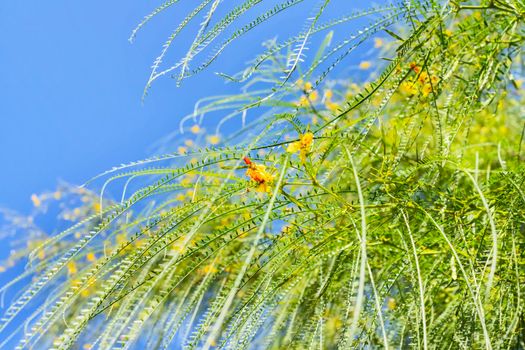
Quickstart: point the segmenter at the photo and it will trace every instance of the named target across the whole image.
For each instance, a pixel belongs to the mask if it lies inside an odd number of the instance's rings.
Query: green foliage
[[[519,1],[490,1],[474,5],[447,3],[406,3],[378,8],[319,24],[324,6],[336,2],[323,1],[303,33],[281,43],[269,40],[263,53],[243,72],[227,79],[246,83],[241,94],[206,99],[180,124],[183,131],[188,120],[223,111],[229,112],[208,141],[215,145],[222,123],[239,118],[243,126],[220,147],[198,148],[199,141],[188,142],[177,152],[119,166],[91,180],[102,184],[100,198],[85,189],[65,188],[53,196],[36,197],[39,208],[62,192],[80,198],[80,206],[71,212],[71,202],[63,208],[75,225],[33,246],[27,271],[2,291],[27,282],[22,294],[15,296],[0,321],[0,333],[19,339],[19,347],[66,348],[249,348],[455,348],[517,349],[524,348],[525,212],[524,97],[519,78],[522,74],[525,8]],[[258,1],[246,1],[215,22],[211,21],[220,1],[203,1],[169,39],[154,67],[148,86],[158,77],[180,67],[179,81],[207,67],[235,39],[278,12],[302,2],[290,0],[262,14],[224,40],[215,53],[192,73],[188,64]],[[366,40],[375,38],[384,58],[360,64],[363,75],[375,65],[380,75],[370,74],[371,81],[326,78],[342,61]],[[158,72],[167,49],[188,22],[206,8],[208,12],[189,50],[177,65]],[[380,17],[334,46],[332,32],[325,33],[312,60],[303,63],[305,45],[316,35],[353,19],[381,13]],[[143,20],[139,27],[178,1],[168,1]],[[120,203],[103,197],[109,188],[123,192]],[[385,34],[393,39],[387,43],[376,34],[395,23]],[[196,124],[190,130],[202,139],[203,131]],[[245,124],[248,112],[262,115]]]

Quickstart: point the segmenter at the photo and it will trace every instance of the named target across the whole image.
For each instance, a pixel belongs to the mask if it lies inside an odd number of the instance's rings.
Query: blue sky
[[[190,112],[198,98],[214,93],[235,90],[235,86],[227,85],[210,71],[195,79],[189,80],[179,90],[172,79],[164,79],[154,86],[145,103],[141,104],[141,95],[152,62],[160,50],[163,42],[174,26],[180,9],[188,9],[188,4],[158,17],[140,33],[135,43],[131,45],[127,40],[134,26],[159,3],[141,0],[126,0],[75,2],[59,0],[49,2],[31,0],[0,2],[0,160],[0,205],[27,213],[31,206],[30,194],[53,189],[59,179],[78,184],[116,164],[149,156],[156,140],[177,127],[179,118]],[[232,67],[246,59],[249,55],[239,55],[238,62],[225,61],[224,68]]]
[[[217,64],[197,77],[186,80],[181,88],[177,88],[174,80],[167,78],[157,81],[143,105],[141,97],[151,64],[160,51],[162,44],[181,18],[194,6],[194,1],[183,1],[156,18],[140,32],[135,43],[131,44],[127,40],[132,30],[143,17],[162,2],[158,1],[130,0],[95,1],[84,2],[60,0],[48,1],[0,1],[0,206],[27,213],[31,208],[30,194],[54,189],[60,179],[76,185],[120,163],[144,158],[151,154],[155,142],[177,128],[180,118],[189,113],[198,99],[206,96],[237,91],[238,85],[228,84],[212,73],[217,70]],[[260,38],[299,32],[304,26],[304,10],[274,18],[269,26],[256,30],[226,52],[219,61],[221,71],[235,73],[260,50]],[[172,51],[181,54],[192,37],[192,30],[186,31]],[[355,5],[338,1],[338,8],[352,9]],[[309,10],[307,3],[316,4],[316,0],[309,0],[299,9]]]

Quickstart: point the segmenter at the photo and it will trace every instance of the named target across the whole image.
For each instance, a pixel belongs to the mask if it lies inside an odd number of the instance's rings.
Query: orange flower
[[[419,74],[418,80],[420,84],[423,84],[427,83],[429,79],[428,74],[424,71]]]
[[[421,70],[421,69],[415,62],[411,62],[409,66],[410,66],[410,70],[411,68],[416,74],[420,72]]]
[[[258,165],[251,161],[248,157],[244,157],[243,160],[249,166],[246,172],[246,176],[250,177],[250,179],[258,183],[258,191],[263,192],[267,192],[269,189],[268,184],[274,180],[274,175],[273,175],[266,171],[266,167],[263,165]]]
[[[300,158],[303,164],[304,162],[305,164],[307,154],[309,153],[314,137],[313,133],[309,132],[306,133],[301,135],[300,134],[299,140],[288,145],[288,146],[286,151],[290,153],[295,153],[299,151],[300,153]]]

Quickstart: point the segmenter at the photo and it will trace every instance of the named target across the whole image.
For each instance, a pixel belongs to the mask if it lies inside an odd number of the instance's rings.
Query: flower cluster
[[[405,94],[410,96],[419,94],[419,93],[426,97],[433,91],[437,85],[439,81],[438,77],[434,75],[429,76],[427,72],[422,71],[421,67],[414,62],[409,65],[411,70],[416,76],[410,77],[401,83],[400,88],[401,92]]]

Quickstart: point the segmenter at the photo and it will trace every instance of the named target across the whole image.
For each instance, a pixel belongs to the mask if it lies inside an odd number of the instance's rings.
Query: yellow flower
[[[325,104],[326,108],[331,111],[334,112],[338,111],[339,109],[339,105],[336,103],[329,101],[328,100]]]
[[[405,94],[410,95],[414,95],[418,93],[418,90],[414,83],[410,81],[403,81],[400,85],[400,91]]]
[[[184,246],[182,242],[176,242],[172,245],[171,249],[179,253],[183,253],[185,249],[184,250]]]
[[[387,302],[387,306],[389,310],[394,310],[396,307],[396,301],[395,299],[390,297],[391,298],[388,298]]]
[[[123,243],[127,242],[127,238],[125,233],[121,233],[116,236],[116,244],[119,245],[123,244]]]
[[[370,68],[371,66],[371,62],[369,61],[363,61],[359,64],[359,68],[363,70],[366,70]]]
[[[188,147],[192,147],[194,144],[194,142],[190,139],[188,139],[184,141],[184,144]]]
[[[93,252],[89,252],[86,256],[87,261],[92,262],[96,261],[96,256]]]
[[[202,274],[214,273],[218,272],[218,270],[212,263],[201,268],[199,271]]]
[[[199,125],[196,124],[194,125],[190,128],[190,130],[193,134],[197,134],[199,133],[201,129],[200,129]]]
[[[92,207],[94,212],[96,213],[100,213],[101,211],[101,204],[98,202],[94,202],[96,203],[93,203]]]
[[[311,82],[307,82],[305,83],[303,88],[305,92],[308,92],[312,90],[313,86]]]
[[[184,201],[185,197],[185,195],[183,194],[179,194],[176,196],[176,200],[180,201]]]
[[[187,148],[183,146],[179,146],[177,152],[178,150],[178,153],[183,155],[186,154],[187,150]]]
[[[55,200],[59,200],[61,198],[61,194],[62,195],[60,191],[57,191],[53,193],[53,196]]]
[[[318,98],[318,92],[316,91],[312,91],[309,95],[309,99],[312,101],[316,101]]]
[[[207,139],[209,143],[213,145],[217,145],[220,141],[220,137],[217,135],[212,135],[207,138]]]
[[[424,84],[428,82],[428,74],[424,71],[423,71],[419,74],[418,81],[420,84]]]
[[[297,104],[298,107],[307,107],[309,104],[308,98],[307,97],[303,95],[304,96],[301,96]]]
[[[383,40],[380,38],[374,38],[374,46],[375,48],[379,48],[383,46]]]
[[[66,267],[69,275],[73,275],[77,273],[78,270],[77,269],[76,263],[73,261],[71,261],[67,263]]]
[[[421,91],[424,97],[428,96],[432,91],[432,85],[430,83],[426,83],[423,87]]]
[[[31,200],[33,204],[35,207],[39,207],[41,205],[41,201],[39,197],[35,194],[32,194],[31,196]]]
[[[325,89],[324,96],[324,100],[326,101],[330,101],[333,97],[333,91],[329,89],[327,89],[326,91]]]
[[[453,33],[452,30],[448,29],[447,28],[444,32],[445,35],[449,37],[451,37]]]
[[[299,151],[300,153],[300,158],[302,163],[306,162],[306,157],[310,149],[313,142],[314,137],[313,133],[309,132],[299,136],[299,141],[294,142],[290,144],[289,144],[286,150],[289,153],[295,153]]]

